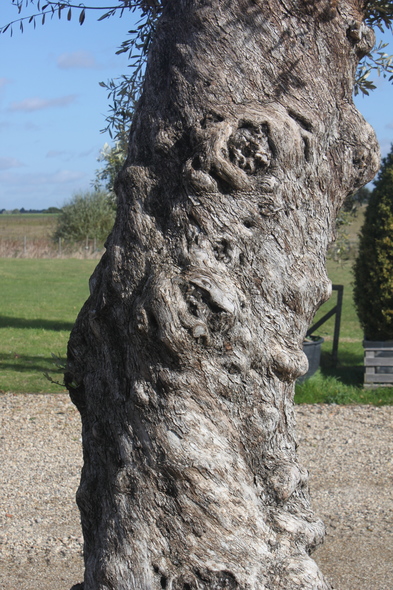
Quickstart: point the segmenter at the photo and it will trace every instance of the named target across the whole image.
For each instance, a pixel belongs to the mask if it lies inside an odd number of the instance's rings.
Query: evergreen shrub
[[[366,210],[364,223],[360,234],[359,251],[354,267],[354,300],[357,312],[366,340],[379,341],[393,340],[393,144],[387,157],[382,160],[382,164]]]

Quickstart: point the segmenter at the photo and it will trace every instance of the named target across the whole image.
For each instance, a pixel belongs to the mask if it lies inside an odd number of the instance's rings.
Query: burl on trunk
[[[336,214],[345,196],[372,179],[379,160],[375,135],[352,104],[352,89],[357,62],[373,45],[373,33],[363,25],[358,0],[167,0],[149,59],[143,95],[134,114],[127,161],[117,181],[118,213],[106,252],[91,279],[91,295],[79,315],[69,343],[67,381],[72,399],[82,415],[84,464],[78,496],[85,542],[85,590],[185,590],[230,588],[253,590],[325,590],[330,587],[309,555],[324,537],[324,528],[310,508],[306,471],[297,463],[293,402],[294,380],[308,369],[301,342],[318,306],[329,297],[331,287],[325,271],[325,252],[334,232]]]

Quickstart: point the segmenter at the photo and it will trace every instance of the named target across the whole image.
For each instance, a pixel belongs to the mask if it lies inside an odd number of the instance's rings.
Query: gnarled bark
[[[134,117],[127,161],[117,181],[118,215],[103,258],[91,279],[91,295],[80,314],[70,340],[67,380],[72,398],[82,414],[84,464],[78,496],[85,542],[85,590],[234,589],[264,590],[327,589],[328,585],[309,554],[323,539],[324,527],[311,510],[305,470],[297,463],[293,404],[294,380],[308,369],[301,343],[317,307],[331,295],[325,268],[325,253],[333,234],[335,215],[346,195],[370,180],[379,165],[375,135],[352,104],[352,89],[357,60],[372,46],[373,34],[363,26],[357,0],[339,2],[295,0],[167,0],[149,61],[144,91]]]

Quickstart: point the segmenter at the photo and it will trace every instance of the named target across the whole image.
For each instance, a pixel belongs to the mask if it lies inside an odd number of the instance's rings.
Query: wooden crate
[[[380,342],[364,341],[364,362],[365,368],[364,383],[364,387],[369,388],[373,388],[385,386],[393,387],[393,342]]]

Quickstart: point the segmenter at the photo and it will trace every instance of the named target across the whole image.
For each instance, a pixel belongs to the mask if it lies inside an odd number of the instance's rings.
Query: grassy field
[[[0,258],[23,258],[27,259],[68,258],[86,258],[97,260],[101,257],[104,246],[102,242],[98,241],[92,236],[88,236],[79,242],[72,242],[64,240],[53,240],[53,235],[57,225],[58,214],[19,213],[17,214],[0,214]]]
[[[29,393],[48,392],[59,392],[65,389],[49,382],[44,376],[44,372],[54,373],[56,368],[53,362],[52,353],[64,358],[69,334],[78,312],[88,295],[88,279],[97,261],[69,259],[56,260],[16,259],[0,259],[0,384],[0,392],[25,392]]]
[[[0,215],[0,237],[4,239],[13,239],[26,237],[29,238],[50,238],[55,229],[58,215],[56,214],[40,214],[4,214]]]

